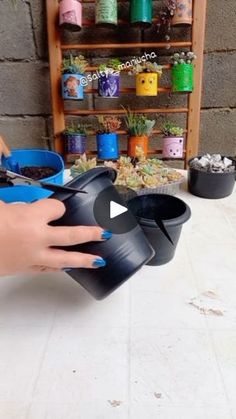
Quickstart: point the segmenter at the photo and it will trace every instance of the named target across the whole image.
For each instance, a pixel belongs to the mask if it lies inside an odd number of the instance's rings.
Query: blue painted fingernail
[[[101,235],[102,239],[107,240],[109,240],[112,236],[112,232],[107,230],[106,231],[104,230]]]
[[[74,268],[63,268],[62,271],[67,272],[72,270]]]
[[[102,267],[106,266],[106,261],[104,259],[100,258],[96,259],[93,261],[93,267]]]

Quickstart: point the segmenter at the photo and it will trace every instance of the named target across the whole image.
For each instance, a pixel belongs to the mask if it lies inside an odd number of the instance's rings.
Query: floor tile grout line
[[[131,405],[131,344],[132,338],[131,340],[132,326],[132,289],[130,281],[129,283],[129,313],[128,320],[129,324],[128,329],[128,373],[128,398],[128,418],[126,419],[130,419],[131,417],[131,413],[130,409]]]
[[[207,333],[211,343],[211,347],[214,354],[214,356],[219,374],[221,382],[224,392],[225,397],[228,402],[229,408],[230,408],[230,402],[226,388],[222,372],[219,362],[217,354],[215,348],[212,333],[211,327],[210,329],[209,325],[208,320],[206,315],[204,315],[206,325]],[[195,280],[196,287],[199,293],[200,293],[200,290],[197,284],[197,282],[195,272],[192,265],[191,255],[189,254],[189,250],[186,242],[186,248],[191,267],[192,273]],[[231,409],[230,409],[231,419],[235,419],[232,416],[232,414]]]
[[[194,268],[192,263],[191,254],[190,254],[188,246],[185,237],[185,244],[186,250],[188,257],[190,267],[194,281],[196,290],[198,294],[200,294],[200,290],[198,285]],[[207,317],[204,313],[203,315],[204,317],[204,321],[206,326],[206,330],[209,331],[209,326],[208,322]]]
[[[46,355],[49,342],[52,335],[55,323],[56,315],[58,311],[59,308],[58,301],[57,304],[55,307],[54,313],[52,321],[51,326],[48,333],[47,340],[44,347],[40,362],[39,366],[38,373],[35,379],[31,395],[31,402],[27,410],[27,414],[26,419],[30,419],[29,415],[32,403],[33,403],[33,396],[34,396],[37,385],[40,375],[44,362]]]
[[[217,352],[215,347],[213,335],[214,331],[209,330],[209,337],[211,341],[212,350],[213,350],[217,365],[218,371],[219,371],[220,377],[223,387],[225,396],[228,402],[232,419],[234,419],[232,415],[231,406],[231,402],[228,395],[227,389],[226,387],[224,378],[220,364]]]

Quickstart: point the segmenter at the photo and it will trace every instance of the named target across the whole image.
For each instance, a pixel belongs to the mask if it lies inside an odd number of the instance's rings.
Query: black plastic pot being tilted
[[[193,168],[189,167],[188,172],[188,188],[190,193],[197,196],[204,198],[213,199],[217,199],[224,198],[232,194],[234,188],[235,182],[236,170],[230,172],[218,173],[207,172]],[[232,158],[235,169],[236,169],[236,162]],[[189,165],[190,164],[193,159],[189,160]],[[196,156],[199,158],[202,156]]]
[[[184,223],[190,218],[191,214],[190,208],[188,206],[185,202],[173,196],[161,194],[149,194],[135,197],[128,202],[128,207],[136,217],[146,236],[155,251],[155,256],[146,264],[151,265],[162,265],[167,263],[174,258],[176,248],[181,232],[183,223]],[[157,224],[161,219],[167,233],[165,234]],[[167,234],[169,235],[170,239],[168,239]]]
[[[113,234],[112,239],[102,242],[92,242],[81,245],[66,247],[65,250],[77,251],[96,255],[106,260],[106,266],[98,269],[72,269],[68,273],[72,278],[78,282],[91,294],[97,299],[103,299],[117,288],[152,258],[154,254],[154,252],[132,213],[128,211],[121,215],[111,220],[106,214],[108,214],[111,200],[125,207],[125,203],[113,185],[117,173],[112,169],[108,168],[95,168],[77,177],[65,185],[81,190],[85,190],[87,194],[79,193],[73,196],[59,193],[54,194],[52,197],[63,201],[66,207],[66,212],[64,216],[53,224],[67,226],[82,225],[93,226],[99,224],[102,228],[111,230]]]

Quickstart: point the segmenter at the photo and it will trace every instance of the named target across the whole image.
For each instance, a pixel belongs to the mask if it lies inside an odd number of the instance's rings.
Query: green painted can
[[[178,64],[173,66],[172,69],[172,91],[175,92],[192,92],[194,88],[194,68],[193,64],[189,64],[183,63],[185,64]]]
[[[130,3],[130,16],[131,24],[134,25],[142,27],[146,27],[151,25],[152,23],[152,0],[131,0]]]
[[[96,0],[95,17],[95,22],[97,25],[104,26],[116,26],[118,22],[118,14],[117,10],[118,8],[117,4],[117,0]]]

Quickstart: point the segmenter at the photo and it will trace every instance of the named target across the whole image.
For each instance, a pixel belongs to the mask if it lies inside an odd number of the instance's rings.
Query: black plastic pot
[[[185,202],[173,196],[161,194],[151,194],[149,195],[143,195],[135,197],[128,202],[128,207],[136,217],[146,236],[155,251],[155,256],[146,264],[151,265],[162,265],[167,263],[174,258],[176,248],[181,232],[183,223],[184,223],[190,218],[191,214],[190,208],[188,206]],[[173,243],[170,242],[166,236],[156,224],[155,218],[158,218],[163,221],[164,226]]]
[[[137,271],[153,257],[154,252],[132,213],[128,211],[121,216],[124,221],[119,226],[119,217],[116,217],[112,220],[105,216],[102,228],[112,230],[113,235],[110,240],[102,242],[92,242],[67,248],[66,246],[65,250],[77,251],[97,255],[106,260],[106,266],[98,269],[73,269],[67,273],[85,288],[91,294],[97,299],[101,299],[107,296],[117,288]],[[87,191],[87,194],[77,194],[73,196],[69,196],[65,194],[54,194],[52,197],[63,201],[66,207],[66,213],[62,218],[53,224],[66,226],[71,225],[98,225],[97,219],[103,217],[103,213],[106,212],[111,200],[121,205],[125,205],[125,203],[113,185],[117,173],[113,169],[107,168],[95,168],[77,177],[65,185]],[[117,233],[117,226],[119,231],[120,234]]]
[[[218,199],[226,197],[232,194],[234,188],[235,182],[236,170],[231,172],[220,173],[216,173],[204,172],[204,171],[189,167],[188,172],[188,186],[189,192],[195,195],[203,198],[214,199]],[[189,160],[189,165],[190,164],[193,159]],[[234,161],[235,169],[236,167],[236,161]]]

